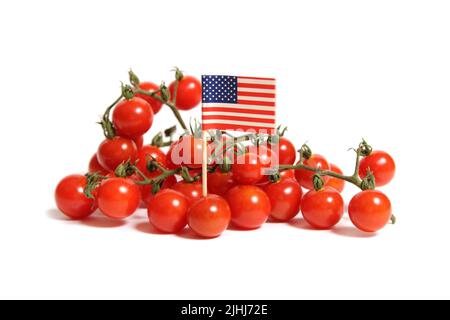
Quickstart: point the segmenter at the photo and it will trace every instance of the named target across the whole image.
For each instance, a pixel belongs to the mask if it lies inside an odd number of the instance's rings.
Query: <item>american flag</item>
[[[235,130],[263,132],[272,133],[275,129],[275,79],[271,78],[263,78],[219,75],[203,75],[202,80],[202,126],[203,130]]]

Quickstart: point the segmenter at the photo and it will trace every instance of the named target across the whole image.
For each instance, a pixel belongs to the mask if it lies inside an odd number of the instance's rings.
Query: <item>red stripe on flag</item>
[[[261,80],[274,81],[277,79],[273,78],[266,78],[256,77],[252,77],[238,76],[238,79],[242,79],[257,80]]]
[[[251,88],[266,89],[275,90],[276,88],[276,86],[275,85],[257,84],[256,84],[238,83],[238,88]]]
[[[257,110],[241,108],[243,109],[234,109],[223,107],[207,107],[209,108],[205,108],[201,111],[206,112],[235,112],[252,114],[271,115],[275,115],[275,111]]]
[[[274,107],[275,106],[275,102],[257,101],[252,101],[248,100],[238,99],[238,104],[256,105],[257,106],[270,106]]]
[[[248,131],[252,131],[273,133],[275,132],[275,128],[270,128],[255,126],[245,126],[241,125],[225,124],[203,124],[203,130],[232,130],[239,131],[237,130]]]
[[[238,94],[238,96],[244,96],[257,97],[274,98],[275,98],[275,94],[271,93],[267,93],[253,92],[247,92],[239,91]]]
[[[203,115],[202,119],[205,120],[231,120],[238,121],[255,122],[272,124],[276,124],[274,119],[265,119],[249,117],[226,115]]]

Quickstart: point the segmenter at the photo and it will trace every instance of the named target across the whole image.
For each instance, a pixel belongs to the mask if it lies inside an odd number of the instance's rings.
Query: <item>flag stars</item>
[[[202,76],[203,94],[203,103],[237,103],[237,77],[231,76],[216,75],[214,76]]]

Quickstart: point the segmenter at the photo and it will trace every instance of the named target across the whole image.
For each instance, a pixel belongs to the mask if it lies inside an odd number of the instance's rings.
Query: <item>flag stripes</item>
[[[203,76],[203,99],[202,116],[203,130],[210,130],[214,129],[225,130],[254,130],[258,131],[273,132],[275,129],[276,117],[275,119],[276,86],[275,79],[271,78],[242,77],[224,76]]]

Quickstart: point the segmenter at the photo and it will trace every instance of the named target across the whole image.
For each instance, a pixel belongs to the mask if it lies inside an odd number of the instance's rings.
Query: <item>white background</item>
[[[0,134],[1,138],[0,223],[0,298],[250,298],[278,299],[319,298],[450,298],[449,249],[450,242],[448,112],[450,101],[450,7],[448,1],[162,1],[19,1],[2,2],[0,6]],[[53,191],[59,179],[68,174],[85,172],[87,163],[102,138],[101,130],[95,123],[105,107],[118,96],[120,80],[126,80],[130,66],[145,80],[172,80],[172,66],[179,66],[188,73],[199,76],[203,73],[273,76],[277,78],[278,122],[290,127],[289,136],[299,146],[307,140],[316,152],[323,154],[348,171],[353,167],[353,153],[346,151],[365,137],[375,148],[389,151],[396,159],[398,170],[395,181],[383,190],[391,197],[399,222],[370,237],[356,231],[346,218],[334,231],[308,231],[300,220],[289,224],[269,224],[254,232],[228,231],[219,239],[198,241],[188,231],[180,236],[152,234],[143,211],[123,223],[111,222],[97,216],[83,223],[66,221],[54,208]],[[175,123],[166,109],[159,114],[150,135]],[[348,186],[345,196],[347,202],[356,190]],[[198,109],[185,118],[200,116]]]

